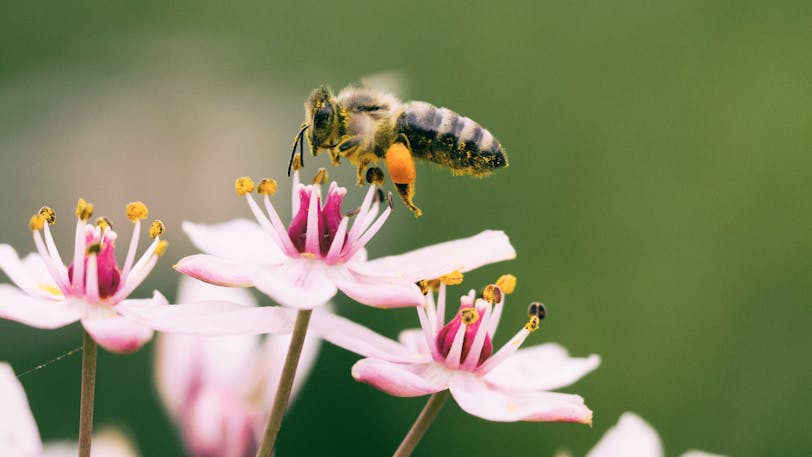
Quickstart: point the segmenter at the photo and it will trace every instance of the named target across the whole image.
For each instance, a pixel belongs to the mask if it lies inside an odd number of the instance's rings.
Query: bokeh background
[[[435,166],[419,165],[416,200],[426,214],[416,221],[401,204],[369,249],[374,257],[495,228],[507,230],[519,253],[518,259],[468,274],[466,286],[475,288],[509,271],[519,276],[519,286],[505,311],[499,343],[524,322],[526,303],[539,298],[550,307],[549,320],[526,344],[558,341],[576,355],[602,354],[603,366],[567,391],[582,394],[596,414],[593,428],[569,424],[497,424],[470,417],[450,401],[414,455],[552,455],[563,448],[582,456],[625,410],[637,411],[658,429],[671,456],[693,447],[736,456],[811,455],[812,444],[807,417],[810,408],[810,293],[812,138],[812,3],[791,1],[577,2],[318,2],[246,2],[223,9],[221,2],[6,2],[0,8],[0,239],[25,252],[33,249],[26,221],[44,203],[57,209],[57,243],[66,250],[73,226],[69,216],[81,195],[115,221],[124,222],[124,204],[140,198],[168,225],[171,249],[138,294],[157,288],[173,298],[179,278],[170,265],[194,251],[179,228],[182,220],[215,222],[250,214],[231,189],[237,175],[272,176],[283,182],[289,145],[302,118],[302,103],[312,88],[324,83],[337,88],[370,74],[395,70],[405,77],[404,98],[427,100],[470,116],[494,132],[509,152],[511,167],[486,180],[452,176]],[[325,344],[316,366],[289,415],[278,444],[278,455],[385,455],[392,452],[425,401],[393,398],[352,380],[348,369],[358,357]],[[100,354],[95,424],[124,427],[146,457],[183,455],[182,447],[157,398],[152,382],[152,344],[133,356]],[[73,438],[77,433],[80,356],[74,354],[22,378],[44,439]],[[45,333],[5,321],[0,322],[0,356],[20,373],[82,344],[78,325]],[[337,310],[390,336],[417,323],[413,311],[374,311],[337,297]],[[351,168],[331,170],[360,199]],[[306,160],[307,171],[330,163],[322,156]]]

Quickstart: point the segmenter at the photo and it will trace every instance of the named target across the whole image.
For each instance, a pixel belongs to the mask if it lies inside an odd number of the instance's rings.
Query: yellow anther
[[[532,333],[533,332],[537,330],[540,326],[540,319],[536,316],[531,316],[529,320],[525,325],[525,329]]]
[[[157,245],[154,252],[156,256],[161,256],[165,253],[168,248],[168,242],[165,240],[161,240]]]
[[[492,304],[496,303],[500,303],[503,299],[503,293],[500,287],[494,284],[490,284],[484,288],[482,295],[483,299],[487,301]]]
[[[49,224],[54,224],[55,222],[55,211],[51,208],[47,206],[43,206],[39,211],[39,214],[43,216]]]
[[[243,196],[254,191],[255,185],[254,181],[249,177],[241,177],[236,179],[235,184],[235,188],[236,192],[239,196]]]
[[[322,167],[323,168],[319,168],[316,174],[313,179],[313,184],[321,185],[326,183],[329,178],[329,174],[326,169]]]
[[[165,231],[165,226],[162,221],[156,219],[152,223],[150,227],[149,232],[150,237],[154,239],[158,236],[162,235]]]
[[[434,292],[438,291],[441,283],[437,278],[432,280],[422,280],[417,282],[418,287],[420,287],[421,291],[424,295],[428,294],[430,292]]]
[[[471,307],[467,307],[460,310],[461,322],[467,326],[471,325],[475,323],[479,320],[479,312],[475,308]]]
[[[89,255],[93,254],[97,254],[100,252],[101,248],[101,243],[93,243],[86,248],[86,254]]]
[[[303,165],[302,164],[302,159],[300,154],[296,154],[291,165],[291,169],[294,171],[297,171],[301,169]]]
[[[272,196],[276,193],[277,189],[277,183],[275,179],[265,178],[260,181],[257,187],[257,193],[265,195]]]
[[[100,217],[95,220],[95,225],[103,230],[107,229],[108,227],[111,231],[113,228],[112,222],[107,218],[105,217]]]
[[[379,186],[379,187],[383,185],[384,181],[384,174],[382,170],[378,167],[370,167],[366,173],[366,179],[367,183],[372,184]]]
[[[515,276],[511,274],[507,274],[499,277],[495,284],[501,289],[504,294],[512,294],[515,289],[517,280]]]
[[[449,273],[438,278],[441,283],[447,285],[457,285],[463,283],[464,276],[462,272],[458,270]]]
[[[126,208],[126,214],[129,220],[134,223],[137,220],[145,220],[148,216],[148,209],[146,205],[140,201],[136,201],[128,204]]]
[[[81,197],[78,201],[75,213],[80,220],[85,221],[91,218],[93,213],[94,208],[93,204],[87,202],[83,199]]]
[[[42,229],[47,222],[46,217],[39,213],[32,216],[29,223],[31,231],[37,231]]]

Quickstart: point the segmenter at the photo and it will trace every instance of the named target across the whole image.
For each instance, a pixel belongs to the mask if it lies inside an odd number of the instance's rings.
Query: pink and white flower
[[[0,363],[0,437],[0,450],[4,456],[17,457],[71,457],[77,455],[77,445],[73,443],[54,443],[43,446],[37,425],[30,409],[24,389],[15,375],[11,367],[6,363]],[[124,437],[117,432],[103,432],[95,436],[91,456],[96,457],[135,457],[136,453]]]
[[[366,357],[353,365],[352,374],[356,380],[367,383],[391,395],[409,397],[428,395],[448,389],[462,409],[471,414],[492,421],[551,421],[591,423],[592,415],[580,396],[548,391],[570,385],[598,366],[601,358],[594,354],[586,358],[571,358],[563,347],[550,343],[518,350],[527,336],[538,328],[541,308],[536,304],[529,322],[499,350],[494,352],[492,340],[501,317],[506,293],[498,286],[489,285],[484,294],[488,299],[476,298],[473,290],[461,299],[459,310],[450,322],[444,323],[446,286],[441,283],[436,304],[432,293],[428,294],[425,306],[416,308],[422,329],[402,331],[398,343],[339,316],[318,313],[312,324],[314,330],[328,341]],[[508,284],[500,278],[499,284]],[[505,285],[505,291],[514,287]]]
[[[163,333],[157,338],[156,353],[156,383],[165,407],[179,428],[188,452],[194,457],[252,457],[256,454],[258,445],[273,399],[290,340],[290,335],[269,335],[263,342],[257,335],[248,335],[221,337],[205,337]],[[178,301],[195,302],[215,299],[256,306],[255,300],[247,290],[213,286],[185,277],[181,280]],[[315,360],[318,350],[318,338],[310,334],[305,341],[293,390],[294,394],[303,383]]]
[[[622,415],[617,424],[608,430],[592,450],[585,457],[664,457],[665,453],[659,437],[656,431],[640,417],[633,413],[627,412]],[[683,457],[722,457],[722,456],[701,451],[693,450],[680,455]]]
[[[514,258],[516,254],[506,235],[499,231],[485,231],[473,237],[439,244],[401,255],[368,261],[364,247],[380,229],[392,211],[390,196],[387,207],[379,214],[383,193],[372,183],[358,211],[343,215],[340,210],[347,190],[332,182],[323,205],[321,186],[325,173],[320,171],[313,185],[301,185],[297,169],[293,176],[292,221],[286,228],[269,198],[275,193],[276,183],[272,180],[262,180],[256,187],[250,178],[239,178],[236,183],[237,194],[245,197],[257,222],[239,219],[216,225],[185,223],[183,229],[204,253],[183,258],[175,267],[178,271],[212,284],[235,287],[255,287],[283,306],[310,309],[324,304],[340,290],[357,302],[378,307],[417,306],[423,304],[423,295],[415,283],[422,279],[439,277],[456,270],[464,272],[488,263]],[[261,209],[251,194],[255,187],[263,197],[265,212]]]

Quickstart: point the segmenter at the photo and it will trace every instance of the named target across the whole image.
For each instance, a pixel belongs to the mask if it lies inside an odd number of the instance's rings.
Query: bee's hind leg
[[[413,200],[415,189],[416,172],[413,158],[411,152],[406,144],[399,142],[395,142],[387,149],[385,158],[390,177],[395,185],[399,195],[402,200],[417,218],[422,215],[422,211],[414,204]]]

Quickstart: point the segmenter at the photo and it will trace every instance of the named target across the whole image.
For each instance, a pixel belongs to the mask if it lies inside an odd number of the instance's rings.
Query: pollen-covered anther
[[[498,286],[494,284],[490,284],[485,287],[482,294],[482,298],[492,304],[501,302],[503,299],[503,293],[502,289]]]
[[[477,322],[480,318],[479,313],[475,308],[471,307],[467,307],[460,310],[460,314],[461,320],[464,325],[469,326]]]
[[[506,274],[499,277],[495,284],[501,289],[504,294],[512,294],[515,290],[517,279],[514,275],[510,274]]]
[[[277,189],[277,184],[276,180],[269,178],[263,178],[259,183],[257,187],[257,193],[271,197],[276,193]]]
[[[366,172],[366,179],[367,183],[372,184],[378,186],[382,186],[384,182],[384,174],[380,167],[369,167]]]
[[[162,221],[156,219],[152,223],[149,230],[149,234],[151,238],[155,238],[161,235],[165,232],[165,226]]]
[[[291,169],[294,171],[299,171],[302,167],[302,159],[300,155],[301,154],[296,154],[293,160],[291,165]]]
[[[103,230],[108,229],[108,227],[111,231],[113,229],[113,225],[111,221],[107,218],[105,217],[98,217],[95,221],[95,225]]]
[[[439,290],[441,284],[440,280],[436,279],[430,280],[422,280],[417,282],[418,288],[419,286],[424,296],[430,292],[435,292]]]
[[[144,203],[140,201],[136,201],[128,204],[126,208],[126,213],[127,217],[130,221],[134,223],[138,220],[143,220],[147,218],[149,213],[148,208]]]
[[[80,198],[77,203],[77,205],[75,213],[78,218],[83,221],[89,220],[92,216],[94,208],[93,204],[86,202],[84,199]]]
[[[87,256],[88,255],[94,254],[97,255],[101,250],[101,243],[94,243],[89,245],[86,249]]]
[[[55,222],[55,211],[51,208],[47,206],[40,207],[39,214],[44,217],[48,224],[54,224]]]
[[[532,333],[533,332],[539,329],[540,325],[540,319],[533,315],[525,325],[525,329]]]
[[[451,285],[458,285],[462,283],[464,278],[463,273],[459,270],[454,271],[449,273],[438,278],[439,282],[448,286]]]
[[[387,204],[390,209],[394,208],[393,207],[393,195],[390,191],[388,194],[387,192]]]
[[[46,217],[39,213],[33,215],[30,219],[29,224],[31,231],[37,231],[42,230],[47,221]]]
[[[321,167],[323,168],[319,168],[314,177],[312,182],[317,185],[321,185],[326,183],[327,182],[329,178],[329,174],[326,169],[326,168]]]
[[[236,193],[240,196],[244,196],[254,191],[255,185],[254,181],[249,177],[240,177],[235,180],[235,187]]]
[[[168,245],[169,243],[165,240],[161,240],[157,245],[155,249],[154,254],[159,257],[163,255],[166,251],[168,249]]]
[[[529,305],[528,310],[528,315],[530,318],[528,322],[525,327],[528,331],[532,332],[536,330],[540,327],[541,322],[546,316],[546,307],[543,303],[539,302],[534,302]]]

